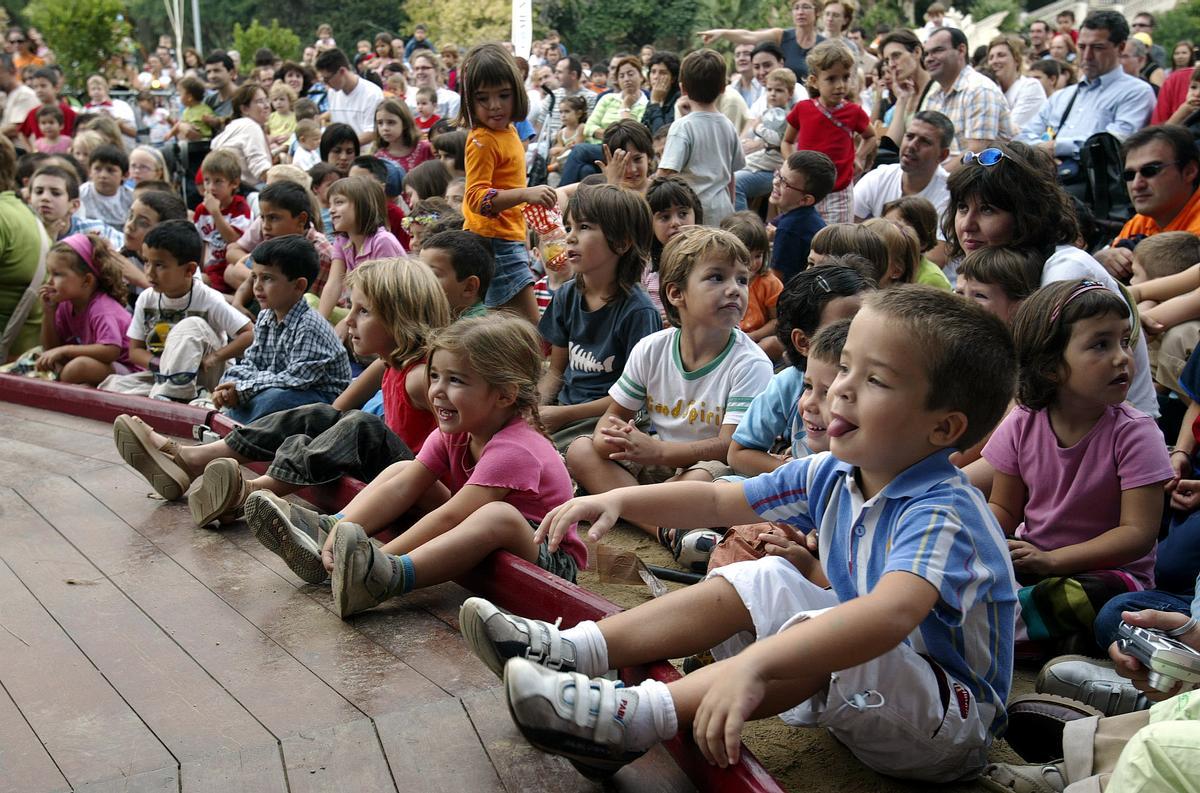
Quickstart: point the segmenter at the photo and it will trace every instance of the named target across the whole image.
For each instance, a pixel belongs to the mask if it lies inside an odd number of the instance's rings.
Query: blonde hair
[[[86,129],[81,131],[77,131],[72,140],[72,152],[78,146],[84,147],[88,155],[84,157],[76,157],[76,159],[85,164],[90,159],[90,155],[96,148],[107,143],[105,136],[93,129]]]
[[[232,182],[236,185],[241,181],[241,165],[237,157],[232,150],[219,148],[212,151],[204,157],[200,168],[205,177],[214,176],[220,176]]]
[[[270,101],[282,96],[289,100],[289,106],[294,105],[298,98],[296,92],[291,87],[281,80],[272,83],[268,95]]]
[[[386,364],[396,369],[402,369],[424,357],[430,340],[436,332],[450,324],[451,314],[447,298],[432,270],[415,257],[398,257],[363,262],[345,276],[347,289],[357,287],[389,330],[396,346],[387,356]]]
[[[900,274],[889,283],[907,283],[912,282],[920,263],[921,251],[915,232],[907,225],[882,218],[871,218],[861,224],[864,228],[877,234],[882,240],[888,252],[889,266],[884,275],[890,274],[892,262],[899,262],[901,266]],[[884,286],[882,278],[879,283]]]
[[[793,91],[797,82],[797,78],[795,74],[791,69],[784,67],[780,67],[769,72],[766,79],[768,83],[772,81],[781,82],[785,85],[789,93]]]
[[[545,436],[546,432],[538,411],[539,396],[537,387],[542,370],[541,338],[532,324],[510,313],[501,311],[483,317],[463,318],[451,324],[433,338],[428,347],[428,359],[432,361],[434,353],[441,350],[466,359],[474,373],[495,389],[515,388],[514,408],[536,429]]]
[[[277,164],[268,169],[266,176],[266,181],[268,184],[282,180],[294,182],[301,185],[307,189],[311,189],[312,183],[312,178],[307,172],[297,166],[290,164]]]
[[[690,226],[685,228],[664,246],[659,266],[660,294],[663,306],[670,324],[676,327],[682,327],[679,311],[668,298],[668,287],[673,284],[683,291],[687,280],[695,266],[705,257],[724,257],[749,268],[751,263],[749,251],[739,238],[728,231],[706,226]]]
[[[816,45],[807,55],[806,62],[809,72],[808,80],[806,85],[810,92],[816,89],[817,82],[820,72],[827,71],[837,65],[842,65],[852,71],[856,68],[856,64],[854,55],[847,45],[839,40],[826,40]]]
[[[142,144],[135,147],[129,152],[130,158],[134,152],[142,152],[150,156],[155,162],[158,172],[154,179],[169,182],[165,158],[159,150],[151,146]]]

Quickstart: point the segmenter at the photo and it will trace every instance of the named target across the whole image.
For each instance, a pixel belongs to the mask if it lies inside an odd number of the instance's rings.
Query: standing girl
[[[543,362],[537,331],[519,317],[493,316],[459,320],[436,337],[430,348],[427,397],[439,424],[413,462],[395,464],[378,477],[341,512],[323,550],[323,560],[331,572],[335,610],[344,618],[419,587],[433,586],[468,571],[497,549],[508,551],[572,582],[578,569],[586,566],[587,551],[573,529],[558,551],[534,542],[534,531],[548,512],[571,497],[571,481],[561,457],[539,428],[537,383]],[[415,506],[426,514],[398,538],[377,550],[368,538]]]
[[[649,242],[652,237],[649,207],[639,194],[611,184],[580,188],[569,201],[565,220],[567,261],[575,276],[556,290],[538,328],[551,347],[550,365],[540,384],[541,416],[556,445],[563,453],[575,438],[591,434],[613,400],[607,395],[622,373],[631,350],[638,341],[662,328],[660,314],[638,283],[647,263]]]
[[[360,176],[340,179],[329,188],[330,219],[335,238],[329,276],[322,291],[318,309],[322,316],[331,320],[336,305],[343,296],[346,275],[354,270],[358,262],[404,255],[405,251],[397,239],[387,228],[386,197],[382,186],[374,179]],[[344,323],[338,319],[339,335],[344,335]]]
[[[431,144],[423,138],[406,103],[402,99],[388,98],[381,101],[375,112],[375,133],[376,137],[374,156],[399,165],[406,172],[410,171],[418,165],[434,156]]]
[[[526,243],[526,230],[521,205],[528,203],[551,207],[557,203],[556,191],[549,186],[527,187],[524,149],[511,121],[528,116],[528,97],[523,87],[518,67],[511,54],[498,44],[482,44],[471,49],[463,62],[460,77],[461,104],[459,124],[470,129],[465,155],[466,189],[463,206],[466,229],[480,235],[493,252],[495,271],[485,299],[488,308],[508,308],[533,323],[539,320]]]
[[[289,504],[277,498],[309,485],[334,481],[344,474],[368,482],[393,463],[412,458],[436,424],[425,400],[425,346],[434,332],[450,323],[449,304],[432,271],[417,261],[391,259],[365,263],[349,275],[353,303],[348,325],[354,353],[361,356],[378,356],[331,405],[315,404],[271,414],[234,430],[220,441],[196,446],[176,446],[136,418],[126,416],[117,420],[140,446],[141,455],[128,458],[149,481],[172,481],[182,494],[198,476],[202,481],[188,501],[197,503],[194,516],[202,526],[215,516],[232,515],[245,501],[247,521],[267,547],[277,550],[279,546],[270,533],[280,510],[286,518]],[[269,462],[265,475],[244,481],[238,463]],[[383,388],[383,418],[358,409]],[[322,581],[327,574],[318,561],[316,569],[294,568],[306,580]],[[270,499],[246,498],[259,490],[273,494]]]
[[[1152,419],[1125,403],[1131,380],[1130,311],[1126,301],[1096,280],[1073,280],[1051,284],[1034,293],[1022,304],[1012,324],[1020,371],[1017,405],[999,425],[981,453],[995,470],[989,504],[1009,538],[1013,566],[1021,586],[1017,639],[1062,640],[1078,634],[1090,639],[1095,613],[1114,595],[1154,587],[1155,546],[1163,507],[1163,484],[1174,477],[1161,435]]]
[[[73,234],[54,244],[47,256],[48,282],[39,290],[44,306],[41,339],[43,350],[36,363],[37,371],[56,373],[62,382],[96,386],[110,374],[127,374],[134,370],[128,356],[128,341],[126,333],[132,317],[125,307],[127,293],[119,257],[102,237],[96,234]]]

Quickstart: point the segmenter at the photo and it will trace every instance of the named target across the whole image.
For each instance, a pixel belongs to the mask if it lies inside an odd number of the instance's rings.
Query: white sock
[[[577,671],[589,677],[604,676],[609,670],[607,644],[595,621],[585,620],[573,627],[561,631],[561,637],[575,645]]]
[[[635,750],[646,750],[660,742],[674,737],[679,730],[674,703],[666,684],[649,678],[637,686],[627,689],[617,689],[617,699],[633,700],[636,696],[636,704],[627,718],[623,719],[624,733],[622,743],[625,748]]]

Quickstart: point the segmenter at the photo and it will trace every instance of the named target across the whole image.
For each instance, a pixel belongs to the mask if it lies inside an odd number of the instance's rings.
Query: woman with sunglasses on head
[[[971,251],[987,247],[1031,249],[1047,257],[1041,276],[1042,287],[1055,282],[1082,279],[1094,280],[1131,302],[1123,288],[1095,258],[1075,245],[1080,234],[1072,200],[1055,180],[1055,164],[1048,154],[1024,144],[1014,143],[963,154],[961,167],[952,174],[947,184],[950,194],[949,208],[943,220],[943,230],[953,263]],[[1159,412],[1144,334],[1139,332],[1135,310],[1131,303],[1133,340],[1131,344],[1133,363],[1128,399],[1137,409],[1156,418]]]

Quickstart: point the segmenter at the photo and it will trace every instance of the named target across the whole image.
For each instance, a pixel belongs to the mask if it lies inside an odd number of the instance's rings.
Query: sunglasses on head
[[[1146,164],[1136,169],[1127,169],[1122,172],[1122,178],[1126,183],[1131,182],[1140,174],[1143,178],[1148,179],[1154,178],[1165,169],[1171,166],[1182,164],[1178,161],[1160,163],[1156,162]]]
[[[961,162],[965,165],[975,162],[988,167],[996,165],[1003,159],[1009,158],[1009,156],[999,148],[989,148],[977,153],[969,150],[963,153]]]

